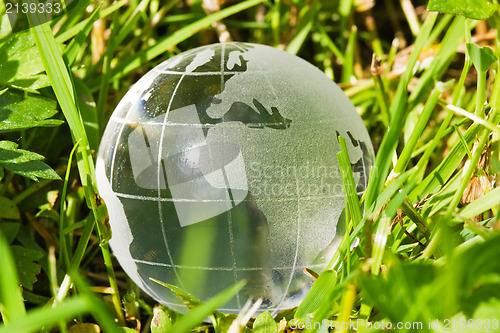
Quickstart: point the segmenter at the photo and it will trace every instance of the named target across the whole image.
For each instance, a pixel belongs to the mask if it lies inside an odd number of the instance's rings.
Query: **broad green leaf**
[[[168,312],[166,311],[161,307],[156,307],[154,310],[154,314],[151,323],[151,333],[162,333],[168,331],[172,326],[172,320]]]
[[[18,222],[8,222],[0,221],[0,232],[1,234],[2,232],[6,239],[8,244],[12,243],[20,229],[20,223]]]
[[[500,297],[500,292],[493,293],[493,290],[500,290],[500,261],[497,259],[500,258],[500,248],[498,245],[500,241],[500,234],[496,234],[496,236],[480,243],[475,244],[464,251],[453,257],[449,267],[453,267],[457,288],[461,291],[460,298],[463,308],[470,316],[483,300],[485,295]],[[477,298],[478,294],[483,296]]]
[[[462,332],[473,333],[498,333],[500,330],[500,321],[497,316],[500,312],[500,300],[496,299],[491,299],[491,300],[483,302],[476,310],[472,316],[467,316],[462,312],[458,313],[450,319],[445,321],[439,321],[439,325],[432,331],[436,333],[458,333]],[[436,327],[436,319],[430,322]]]
[[[60,125],[63,121],[56,119],[48,119],[57,113],[55,101],[50,99],[31,94],[27,95],[21,92],[11,90],[4,93],[0,99],[0,133],[15,131],[36,127],[50,127]]]
[[[495,55],[493,50],[488,46],[480,47],[476,44],[472,43],[467,43],[466,45],[468,53],[475,67],[478,72],[483,73],[487,72],[489,68],[497,59]]]
[[[495,12],[498,7],[498,3],[497,0],[461,0],[457,1],[453,0],[430,0],[428,6],[428,11],[437,11],[437,12],[455,15],[462,15],[466,17],[478,20],[483,20],[491,16]]]
[[[0,197],[0,218],[9,219],[13,219],[15,220],[20,218],[20,214],[16,204],[9,199],[5,197]]]
[[[5,169],[36,181],[40,178],[49,179],[61,179],[56,172],[46,164],[41,161],[44,157],[36,153],[21,149],[17,149],[17,144],[9,141],[0,141],[0,165],[4,167]]]
[[[431,317],[427,317],[421,312],[427,312],[427,315],[431,315],[436,316],[440,314],[440,299],[442,287],[437,283],[436,278],[438,276],[436,267],[430,264],[413,262],[414,263],[398,263],[387,272],[387,279],[381,275],[375,276],[361,276],[359,280],[360,288],[368,301],[376,307],[381,318],[387,317],[394,322],[401,321],[405,321],[406,316],[410,313],[415,313],[413,320],[426,320]]]
[[[45,75],[39,75],[44,69],[40,56],[35,45],[34,39],[29,31],[22,31],[15,34],[10,34],[8,38],[0,44],[0,86],[5,85],[15,86],[25,89],[34,90],[39,88],[48,86],[49,83]]]
[[[253,324],[253,332],[256,333],[276,333],[278,332],[277,327],[277,325],[273,318],[269,312],[270,311],[266,311],[266,312],[261,313],[255,320]]]
[[[43,252],[33,249],[31,249],[16,245],[12,245],[11,248],[12,253],[16,262],[17,270],[19,277],[21,285],[26,289],[31,290],[33,289],[33,283],[37,281],[37,276],[41,270],[41,265],[40,265],[34,261],[41,259],[44,255]]]
[[[2,40],[2,39],[10,35],[12,31],[11,25],[9,20],[8,15],[4,14],[2,15],[0,15],[0,44]],[[1,6],[0,8],[1,10]]]
[[[15,262],[6,239],[0,231],[0,262],[2,266],[0,270],[0,312],[5,323],[9,323],[14,320],[24,316],[25,310],[23,299],[19,285],[18,276],[15,265]],[[22,332],[25,330],[21,330],[18,332]],[[2,330],[0,326],[0,333]]]

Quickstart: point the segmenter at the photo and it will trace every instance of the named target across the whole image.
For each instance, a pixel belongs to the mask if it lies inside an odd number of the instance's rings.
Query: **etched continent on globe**
[[[337,86],[315,67],[297,57],[267,46],[244,43],[225,43],[205,46],[180,54],[155,67],[131,88],[114,111],[102,140],[97,163],[98,188],[108,207],[113,236],[110,242],[115,255],[131,279],[155,299],[179,311],[185,310],[182,302],[172,291],[150,279],[179,286],[204,301],[244,278],[248,283],[221,311],[238,312],[248,299],[264,299],[260,310],[273,312],[297,306],[310,288],[312,281],[301,272],[305,268],[320,272],[327,266],[343,235],[341,214],[344,206],[342,181],[336,155],[340,150],[337,136],[342,135],[346,140],[359,194],[364,191],[373,157],[373,148],[363,123],[348,99]]]

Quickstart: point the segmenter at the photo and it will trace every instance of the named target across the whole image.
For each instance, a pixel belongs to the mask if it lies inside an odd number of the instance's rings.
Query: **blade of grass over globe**
[[[232,298],[243,288],[246,283],[247,282],[243,280],[228,288],[206,302],[205,303],[201,303],[195,307],[187,314],[177,321],[168,332],[187,332],[197,325],[208,316],[227,302]],[[172,288],[164,283],[155,279],[151,279],[155,282],[165,286],[167,288]]]
[[[338,140],[341,148],[341,152],[337,153],[337,157],[339,162],[339,165],[342,176],[344,187],[346,206],[349,207],[349,212],[352,217],[353,223],[353,227],[356,227],[359,222],[362,218],[362,214],[361,207],[359,200],[353,173],[349,158],[347,147],[345,140],[342,136],[338,136]]]

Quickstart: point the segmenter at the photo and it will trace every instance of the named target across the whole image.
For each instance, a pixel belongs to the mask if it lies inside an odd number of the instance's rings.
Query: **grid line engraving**
[[[300,237],[300,194],[299,179],[300,178],[296,177],[297,205],[297,227],[296,248],[294,258],[294,262],[291,271],[289,280],[285,290],[282,297],[275,310],[273,310],[273,314],[277,313],[279,308],[284,301],[286,297],[295,273],[296,266],[298,258],[299,243]],[[276,101],[278,101],[278,97],[274,88],[268,76],[268,72],[261,68],[263,72],[269,87],[270,87],[271,91],[274,96]],[[243,50],[239,45],[233,44],[234,45],[241,50]]]
[[[162,162],[162,154],[163,142],[165,131],[166,126],[164,125],[162,127],[158,148],[157,173],[157,183],[158,199],[161,199],[161,177],[164,172],[159,171],[166,171]],[[161,200],[158,200],[158,210],[164,243],[170,261],[173,266],[174,273],[177,279],[183,288],[185,287],[178,273],[174,263],[168,243],[167,238],[164,220],[163,222],[162,205]],[[176,93],[182,81],[185,76],[183,75],[179,80],[177,84],[174,89],[167,108],[164,119],[164,123],[165,125]],[[165,174],[164,178],[166,183],[167,179]]]
[[[237,268],[229,267],[194,266],[184,265],[173,265],[164,263],[154,262],[131,258],[133,259],[118,256],[114,256],[124,261],[132,261],[136,263],[146,264],[148,265],[165,267],[170,268],[177,268],[197,270],[212,271],[232,271],[233,269],[237,271],[260,271],[267,270],[270,268],[258,267],[235,267]],[[274,270],[292,270],[292,269],[317,268],[325,267],[328,265],[325,263],[323,264],[318,264],[303,266],[289,267],[285,266],[281,267],[280,266],[271,268]]]

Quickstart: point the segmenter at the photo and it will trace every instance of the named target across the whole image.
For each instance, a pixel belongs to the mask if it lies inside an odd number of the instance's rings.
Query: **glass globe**
[[[330,261],[345,231],[340,218],[344,207],[343,186],[336,154],[341,150],[336,136],[341,135],[346,139],[359,194],[364,192],[373,158],[373,150],[367,130],[352,104],[335,83],[308,62],[275,48],[250,43],[226,43],[205,46],[182,53],[158,65],[137,82],[123,98],[110,118],[101,143],[96,165],[99,191],[108,208],[112,233],[110,243],[114,254],[131,279],[156,300],[178,311],[186,310],[183,304],[171,290],[155,282],[151,278],[181,287],[204,301],[244,278],[248,284],[221,311],[237,313],[247,300],[263,299],[259,312],[268,310],[272,313],[297,306],[314,283],[303,271],[304,267],[320,273]]]

